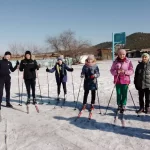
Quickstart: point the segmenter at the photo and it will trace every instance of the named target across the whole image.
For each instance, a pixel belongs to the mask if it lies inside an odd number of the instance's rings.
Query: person
[[[35,98],[35,93],[36,77],[36,70],[39,70],[39,67],[35,59],[34,61],[32,58],[31,52],[30,51],[26,51],[25,54],[25,58],[21,61],[19,69],[21,71],[23,71],[23,77],[25,84],[27,92],[28,97],[27,100],[26,105],[30,104],[30,89],[32,89],[33,104],[37,104],[37,102]]]
[[[100,75],[98,66],[96,64],[96,60],[94,56],[95,55],[89,55],[87,59],[85,60],[85,64],[82,69],[81,76],[81,78],[84,78],[84,92],[83,103],[82,110],[85,110],[86,108],[87,100],[90,89],[91,91],[91,105],[90,110],[93,110],[94,108],[96,93],[96,91],[98,87],[97,79]]]
[[[142,56],[142,61],[140,62],[139,63],[136,68],[135,72],[134,81],[135,87],[138,91],[139,96],[139,100],[140,110],[139,108],[138,113],[141,113],[145,111],[145,113],[150,113],[149,103],[150,101],[150,58],[149,54],[145,53],[143,53]],[[145,97],[145,109],[144,106],[144,95]]]
[[[56,81],[57,85],[57,93],[58,97],[57,95],[58,101],[59,99],[61,85],[62,84],[64,92],[64,99],[66,99],[67,89],[66,85],[67,79],[67,71],[73,72],[73,68],[70,68],[64,63],[62,58],[60,56],[57,60],[57,62],[53,68],[52,69],[48,69],[47,67],[46,72],[50,72],[51,73],[55,72]]]
[[[13,107],[10,103],[10,94],[11,80],[10,71],[13,72],[16,70],[19,65],[19,61],[17,59],[15,67],[13,67],[11,61],[10,63],[11,53],[8,51],[6,51],[2,60],[0,60],[0,110],[1,108],[2,99],[3,95],[3,89],[5,84],[6,96],[6,107]]]
[[[110,71],[111,73],[114,77],[114,83],[116,86],[117,99],[118,111],[119,109],[121,114],[122,113],[124,112],[127,101],[127,97],[128,87],[130,83],[130,77],[134,72],[132,63],[126,56],[126,51],[124,49],[120,49],[119,51],[118,49],[118,56],[114,62],[113,63]]]

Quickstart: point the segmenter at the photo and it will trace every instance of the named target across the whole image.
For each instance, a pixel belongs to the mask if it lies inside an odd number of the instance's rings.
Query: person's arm
[[[17,60],[15,67],[13,67],[11,62],[9,62],[10,66],[11,73],[12,72],[14,72],[17,68],[19,66],[19,62]]]
[[[65,69],[70,72],[74,71],[73,70],[73,68],[69,68],[65,63]]]
[[[134,80],[134,84],[136,84],[138,74],[139,66],[138,64],[135,71]]]
[[[24,68],[23,61],[21,61],[19,69],[21,72],[25,69]]]
[[[98,78],[100,76],[99,67],[97,65],[95,73],[95,77]]]
[[[127,71],[125,71],[125,75],[131,76],[134,72],[132,62],[130,60],[129,66]]]
[[[114,76],[118,74],[117,70],[115,66],[115,62],[113,62],[113,63],[110,70],[111,74]]]
[[[36,60],[34,60],[35,68],[35,70],[39,70],[39,65],[38,65]]]

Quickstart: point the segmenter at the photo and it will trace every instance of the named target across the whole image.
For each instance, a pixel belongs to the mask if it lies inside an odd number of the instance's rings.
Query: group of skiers
[[[10,86],[11,82],[10,71],[14,72],[17,68],[21,71],[23,71],[23,76],[27,91],[28,98],[26,104],[30,104],[30,87],[32,90],[33,104],[37,104],[35,97],[36,74],[36,70],[39,70],[39,66],[36,61],[32,59],[31,51],[25,51],[25,58],[21,62],[17,61],[15,66],[13,69],[11,62],[9,61],[11,57],[11,52],[6,52],[2,60],[0,60],[0,110],[1,106],[3,93],[4,84],[5,84],[6,94],[6,107],[13,107],[10,103]],[[111,73],[114,77],[114,83],[116,87],[118,109],[123,113],[127,102],[127,97],[128,89],[130,82],[130,76],[134,74],[133,66],[131,61],[126,56],[126,51],[123,49],[118,50],[118,55],[115,61],[114,61],[110,70]],[[137,113],[145,112],[146,113],[150,113],[149,103],[150,91],[150,58],[149,54],[145,53],[142,56],[142,61],[137,65],[135,73],[134,81],[135,87],[138,91],[139,95],[139,100],[140,108]],[[83,105],[82,110],[86,109],[87,99],[90,90],[91,92],[91,105],[90,110],[94,109],[95,100],[96,96],[96,90],[98,90],[98,84],[97,79],[100,75],[99,68],[96,62],[94,55],[89,55],[85,61],[85,65],[83,67],[81,72],[81,76],[84,80],[84,90]],[[59,57],[55,66],[51,69],[46,68],[46,72],[52,73],[55,72],[56,81],[57,85],[57,93],[59,99],[61,84],[62,84],[64,92],[64,98],[66,98],[67,90],[66,84],[67,80],[67,71],[73,72],[75,70],[72,68],[70,68],[66,65],[61,57]],[[145,97],[145,103],[144,100],[144,95]]]

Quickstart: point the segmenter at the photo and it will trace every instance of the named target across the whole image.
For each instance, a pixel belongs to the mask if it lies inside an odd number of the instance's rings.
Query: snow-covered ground
[[[92,150],[149,150],[150,144],[150,116],[143,114],[139,117],[137,117],[132,100],[128,93],[128,100],[127,109],[125,113],[126,125],[126,129],[122,129],[120,120],[119,119],[115,127],[113,124],[114,120],[114,112],[117,107],[116,104],[116,94],[114,89],[113,96],[108,110],[107,115],[99,115],[99,109],[98,100],[96,99],[96,107],[93,113],[92,120],[88,122],[88,111],[86,110],[81,117],[81,118],[76,121],[74,121],[77,116],[79,111],[74,109],[75,105],[74,101],[72,83],[71,77],[71,73],[68,72],[68,77],[69,79],[67,85],[68,92],[66,105],[61,109],[61,103],[53,110],[56,102],[53,98],[57,97],[56,88],[57,90],[54,74],[49,74],[50,93],[51,99],[51,104],[47,105],[48,100],[47,96],[48,94],[47,73],[45,72],[45,68],[41,68],[38,72],[39,79],[41,87],[42,96],[44,103],[43,105],[39,105],[40,113],[37,113],[33,105],[30,105],[30,112],[28,115],[26,112],[26,108],[24,103],[26,100],[26,91],[24,86],[23,93],[23,106],[18,106],[18,77],[17,79],[18,71],[12,73],[11,103],[20,110],[9,109],[11,108],[2,107],[2,122],[0,122],[0,150]],[[99,87],[98,92],[100,99],[101,110],[104,114],[114,85],[113,82],[113,78],[109,72],[112,62],[113,61],[102,61],[97,64],[99,65],[101,76],[98,80]],[[73,74],[75,90],[75,97],[77,98],[79,87],[81,81],[80,76],[82,65],[74,66],[74,70]],[[132,77],[132,82],[129,88],[133,96],[136,105],[139,106],[138,100],[138,96],[137,92],[134,87],[133,80],[134,75]],[[82,106],[83,94],[83,88],[81,88],[79,99],[78,107],[80,108]],[[39,90],[38,83],[37,81],[36,93],[39,100],[40,91]],[[20,89],[22,85],[22,73],[20,73]],[[133,59],[134,69],[137,64],[137,59]],[[91,94],[89,95],[88,101],[90,105]],[[63,98],[63,91],[60,96]],[[5,99],[2,104],[5,105]],[[5,91],[4,96],[5,98]]]

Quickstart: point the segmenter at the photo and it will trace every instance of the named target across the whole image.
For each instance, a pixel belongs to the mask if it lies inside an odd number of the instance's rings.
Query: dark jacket
[[[100,75],[98,66],[96,64],[92,66],[90,66],[84,65],[82,69],[81,76],[84,75],[85,76],[84,83],[84,90],[97,90],[97,85],[98,87],[97,80],[97,79]],[[91,78],[90,79],[91,75],[96,75],[96,78],[92,79]]]
[[[59,65],[59,63],[56,63],[56,64],[53,68],[48,71],[51,73],[53,73],[55,71],[56,82],[58,83],[63,82],[67,82],[67,71],[70,71],[71,73],[72,69],[68,67],[65,63],[62,63],[62,65]]]
[[[0,60],[0,77],[8,76],[11,72],[14,72],[17,69],[17,66],[16,66],[13,68],[12,63],[6,59],[2,59],[2,60]],[[10,72],[10,71],[12,71]]]
[[[135,87],[138,91],[139,90],[143,89],[148,88],[150,89],[150,62],[147,63],[141,62],[140,61],[136,68],[135,72],[134,81]]]
[[[30,60],[27,59],[25,59],[21,61],[19,70],[22,71],[24,71],[23,77],[25,78],[23,79],[35,79],[36,77],[36,71],[34,70],[39,70],[39,66],[37,64],[36,60],[28,59]]]

